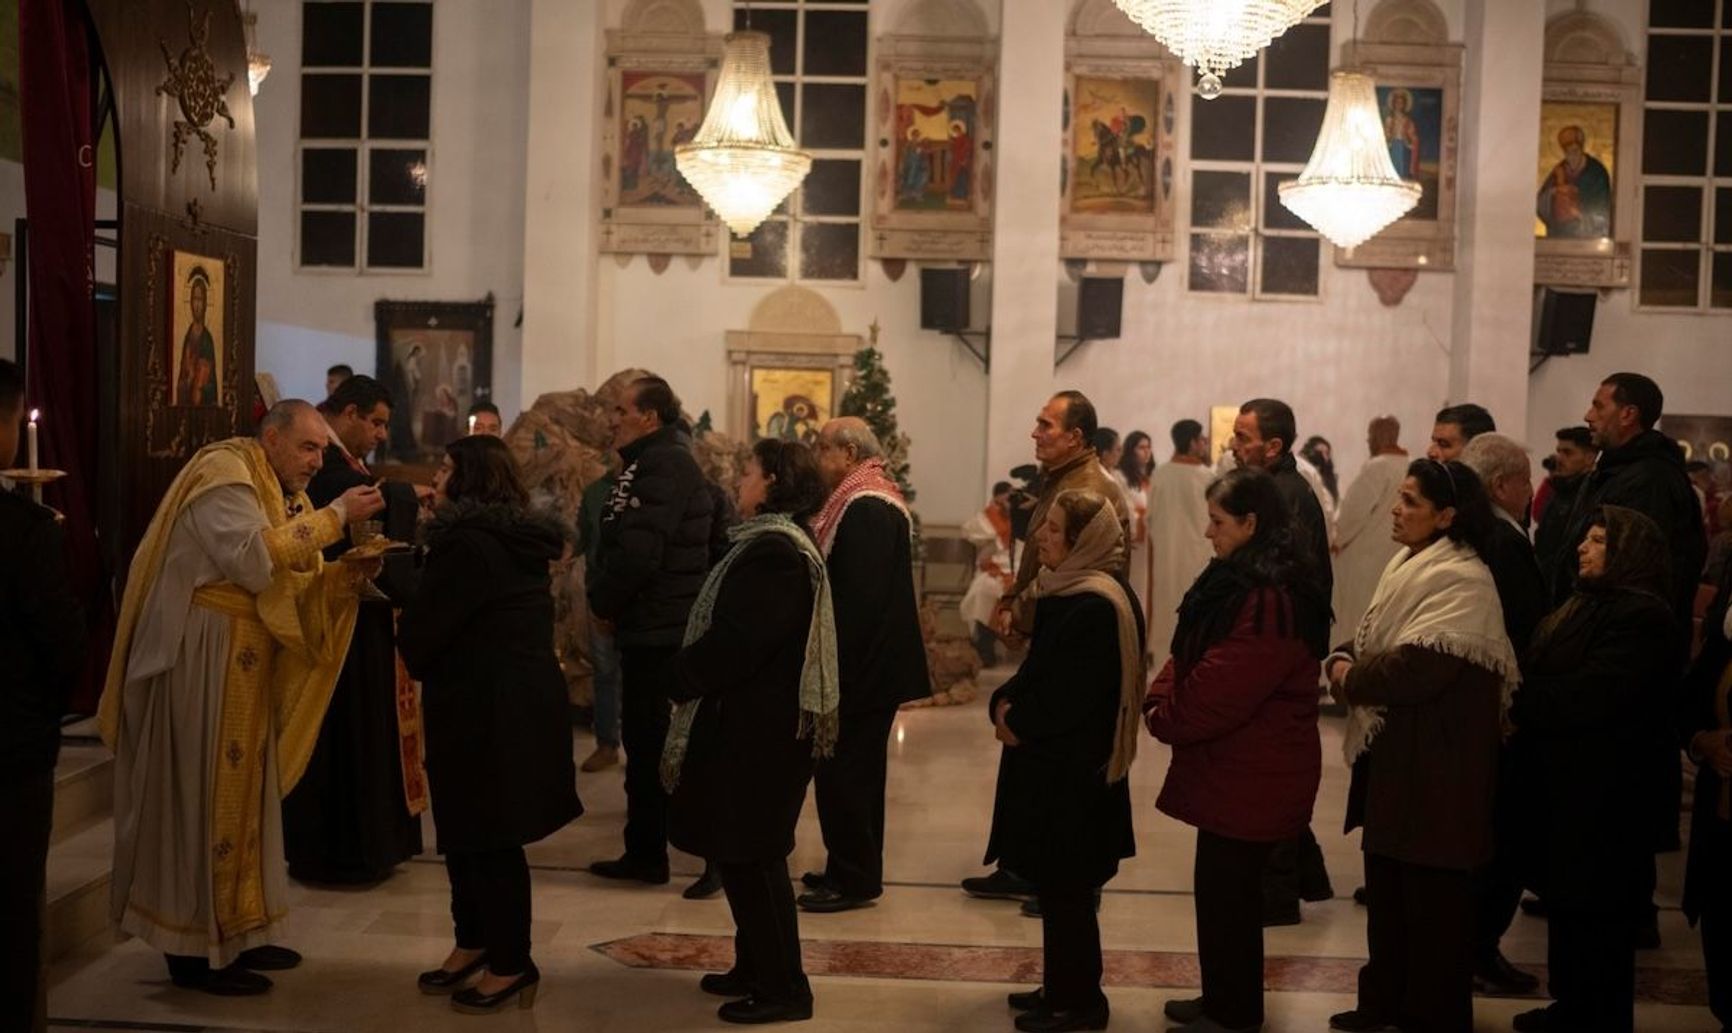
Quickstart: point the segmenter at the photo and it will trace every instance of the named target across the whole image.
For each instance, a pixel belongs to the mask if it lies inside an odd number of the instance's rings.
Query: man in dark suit
[[[1533,494],[1531,465],[1527,450],[1518,442],[1500,433],[1484,432],[1472,438],[1458,458],[1479,476],[1497,516],[1482,557],[1493,577],[1503,612],[1505,631],[1518,658],[1524,656],[1535,629],[1549,608],[1545,582],[1525,529]],[[1518,996],[1535,992],[1539,980],[1512,965],[1501,953],[1500,942],[1516,912],[1523,890],[1519,848],[1523,822],[1533,816],[1521,814],[1518,805],[1521,795],[1511,781],[1515,774],[1507,746],[1500,757],[1500,774],[1494,806],[1494,852],[1492,860],[1476,874],[1475,891],[1477,905],[1474,968],[1475,992],[1496,996]]]
[[[51,836],[55,769],[68,695],[83,666],[85,645],[84,615],[68,581],[61,533],[51,511],[16,492],[0,492],[0,657],[4,657],[5,675],[0,677],[0,830],[0,951],[0,1029],[39,1029],[43,1002],[41,975],[42,913],[46,859]],[[0,358],[0,468],[10,468],[16,455],[25,384],[18,366]]]
[[[826,558],[835,613],[840,691],[840,729],[834,755],[818,764],[814,776],[817,807],[828,859],[825,870],[804,876],[808,890],[797,901],[805,911],[824,913],[863,907],[881,895],[888,741],[900,704],[931,694],[930,683],[913,582],[911,518],[899,489],[887,473],[880,442],[863,420],[846,416],[826,424],[817,442],[818,464],[830,497],[812,524],[814,536]]]
[[[419,721],[400,716],[394,610],[407,599],[413,574],[410,557],[390,557],[375,582],[382,597],[362,596],[355,631],[305,774],[283,803],[285,849],[291,876],[303,881],[352,884],[378,882],[422,849],[419,813],[427,806],[424,780],[419,768],[405,772],[403,757],[419,750],[404,750],[404,735],[419,736]],[[321,467],[308,484],[307,493],[315,506],[324,506],[351,488],[375,483],[364,459],[388,438],[393,399],[383,385],[367,375],[354,375],[342,381],[319,409],[331,431]],[[386,506],[378,518],[384,537],[404,542],[414,538],[418,506],[414,488],[401,482],[380,482]],[[357,543],[350,537],[325,549],[326,560],[334,560]],[[405,701],[414,714],[412,691]]]

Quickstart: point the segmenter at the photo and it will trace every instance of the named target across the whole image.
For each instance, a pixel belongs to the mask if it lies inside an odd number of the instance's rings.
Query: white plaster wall
[[[515,326],[522,298],[529,33],[529,0],[448,0],[435,5],[428,245],[429,268],[425,273],[361,275],[295,271],[294,258],[300,47],[300,4],[287,1],[257,5],[259,46],[273,57],[274,67],[255,100],[260,165],[259,208],[258,369],[274,373],[285,396],[322,397],[325,368],[344,361],[360,372],[373,372],[376,360],[373,303],[379,299],[471,301],[493,292],[495,299],[493,380],[496,400],[509,418],[519,409],[519,332]]]

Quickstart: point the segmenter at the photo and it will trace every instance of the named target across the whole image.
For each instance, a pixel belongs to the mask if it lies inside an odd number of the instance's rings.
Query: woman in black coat
[[[1511,706],[1518,787],[1529,795],[1525,809],[1532,832],[1528,883],[1547,903],[1549,985],[1554,1004],[1516,1017],[1517,1031],[1567,1030],[1573,1033],[1628,1033],[1633,1029],[1635,931],[1649,901],[1644,873],[1653,852],[1653,759],[1660,744],[1675,755],[1669,712],[1654,694],[1657,676],[1669,669],[1675,638],[1667,591],[1667,546],[1656,524],[1635,510],[1608,505],[1595,515],[1578,549],[1579,565],[1575,594],[1539,625],[1523,666],[1524,678]]]
[[[1143,628],[1136,597],[1122,577],[1123,535],[1112,505],[1095,493],[1067,491],[1058,495],[1046,521],[1033,532],[1040,562],[1033,632],[1027,656],[1016,674],[991,697],[990,710],[1002,751],[986,864],[996,862],[1035,883],[1043,923],[1044,979],[1041,989],[1009,995],[1019,1031],[1104,1030],[1110,1009],[1100,986],[1102,964],[1096,908],[1097,890],[1116,874],[1120,860],[1135,854],[1127,776],[1139,730],[1143,683]]]
[[[453,1007],[469,1012],[494,1010],[515,996],[522,1007],[532,1005],[540,974],[530,958],[530,881],[523,845],[542,839],[583,812],[576,793],[565,682],[553,651],[553,612],[548,565],[562,555],[566,538],[556,521],[531,513],[510,453],[498,438],[474,435],[450,443],[434,484],[441,503],[428,533],[422,584],[399,618],[398,646],[410,673],[422,681],[427,770],[438,841],[451,884],[456,945],[440,968],[422,974],[419,984],[424,993],[453,993]]]
[[[1703,645],[1684,686],[1683,740],[1697,769],[1683,900],[1684,915],[1700,927],[1712,1012],[1725,1028],[1732,1028],[1732,612],[1732,565],[1721,572],[1718,589],[1703,619]]]
[[[736,1024],[802,1020],[812,1017],[812,992],[802,966],[796,909],[787,863],[815,756],[834,748],[839,700],[834,627],[824,563],[802,524],[825,500],[816,460],[803,444],[767,439],[756,443],[739,480],[739,510],[746,519],[728,533],[733,546],[709,575],[693,607],[683,646],[668,665],[669,697],[677,704],[661,765],[663,783],[670,793],[670,843],[715,865],[737,926],[733,970],[704,976],[699,984],[705,992],[734,999],[719,1007],[719,1018]]]

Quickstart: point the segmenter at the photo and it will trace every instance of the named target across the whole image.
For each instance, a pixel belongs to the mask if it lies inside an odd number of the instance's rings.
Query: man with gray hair
[[[818,468],[831,495],[812,523],[813,536],[826,559],[834,608],[841,703],[839,732],[833,756],[817,764],[814,775],[816,805],[828,857],[825,869],[802,877],[808,890],[797,901],[806,912],[829,913],[864,907],[881,895],[888,739],[900,704],[930,695],[930,682],[918,614],[912,567],[912,520],[900,488],[889,475],[880,443],[864,420],[844,416],[823,426],[816,445]]]
[[[1491,571],[1502,608],[1506,633],[1518,658],[1523,655],[1547,606],[1547,589],[1532,546],[1524,529],[1532,497],[1531,465],[1527,450],[1516,440],[1497,432],[1483,432],[1469,440],[1458,457],[1482,480],[1496,518],[1482,558]],[[1512,771],[1507,748],[1502,758],[1494,809],[1494,852],[1492,860],[1476,874],[1476,896],[1474,978],[1478,993],[1500,996],[1531,994],[1538,986],[1537,978],[1514,967],[1501,953],[1498,943],[1514,917],[1523,889],[1516,849],[1524,816],[1517,812],[1517,795],[1511,783]]]

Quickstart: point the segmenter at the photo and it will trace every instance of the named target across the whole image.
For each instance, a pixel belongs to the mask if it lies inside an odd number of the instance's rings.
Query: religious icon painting
[[[1393,167],[1402,179],[1417,182],[1422,186],[1421,200],[1407,215],[1408,219],[1436,222],[1439,214],[1439,194],[1441,186],[1444,130],[1444,90],[1436,87],[1378,85],[1375,90]]]
[[[1547,101],[1542,104],[1538,155],[1535,232],[1536,238],[1597,239],[1609,236],[1612,230],[1619,112],[1618,104]]]
[[[225,338],[224,304],[227,271],[221,258],[176,250],[172,251],[169,330],[169,405],[179,407],[211,408],[224,406]]]
[[[382,458],[401,463],[436,463],[445,446],[467,433],[463,421],[471,405],[491,395],[492,297],[476,303],[377,302],[378,376],[390,392],[393,401],[387,441],[379,451]]]
[[[675,149],[694,138],[703,118],[706,92],[705,77],[702,72],[663,72],[630,70],[621,72],[620,116],[622,123],[618,160],[618,203],[623,206],[702,207],[703,200],[679,172],[675,160]]]
[[[1153,79],[1108,78],[1078,75],[1071,100],[1071,123],[1069,164],[1070,212],[1079,214],[1110,213],[1154,214],[1157,193],[1156,140],[1159,124],[1159,83]]]
[[[753,366],[750,375],[753,440],[771,438],[814,445],[822,425],[832,417],[836,374],[832,368],[789,368]]]
[[[971,80],[897,80],[895,123],[896,210],[901,211],[971,211],[976,187],[975,152],[979,134],[979,83]]]

